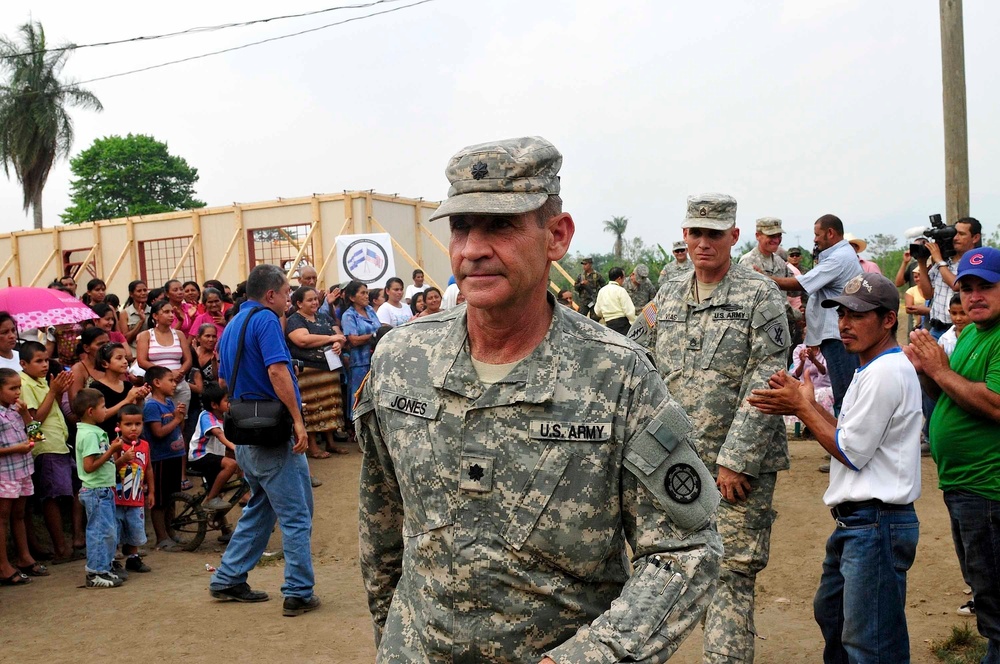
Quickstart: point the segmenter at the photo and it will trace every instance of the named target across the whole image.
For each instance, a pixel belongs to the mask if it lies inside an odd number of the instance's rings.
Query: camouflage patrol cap
[[[452,157],[446,169],[446,174],[451,184],[447,199],[432,213],[430,220],[460,214],[510,215],[523,214],[537,209],[543,205],[549,196],[560,193],[559,169],[562,163],[562,156],[555,146],[543,138],[535,136],[502,140],[465,147]]]
[[[687,250],[687,245],[685,241],[681,240],[682,241],[677,241],[673,243],[672,247],[672,251],[676,251]]]
[[[716,193],[707,193],[688,197],[687,202],[687,214],[682,224],[682,228],[703,228],[717,230],[726,230],[735,226],[737,205],[736,200],[728,195]]]
[[[783,234],[782,222],[779,218],[773,217],[763,217],[756,220],[756,231],[765,235],[771,236],[772,235]]]
[[[854,312],[868,312],[880,307],[893,311],[897,311],[899,307],[899,292],[894,283],[882,275],[875,273],[862,273],[848,281],[841,296],[823,300],[822,307],[831,308],[842,306]]]

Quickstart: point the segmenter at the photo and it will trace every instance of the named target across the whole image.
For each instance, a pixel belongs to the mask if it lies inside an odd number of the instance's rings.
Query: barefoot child
[[[175,406],[172,399],[177,385],[173,370],[160,366],[154,366],[146,369],[145,380],[152,390],[143,407],[144,428],[142,438],[150,444],[155,489],[154,504],[151,509],[152,519],[157,541],[156,548],[167,551],[176,551],[178,546],[170,536],[167,525],[173,518],[170,496],[181,489],[181,462],[186,453],[182,433],[186,410],[183,404]]]
[[[72,377],[69,372],[58,372],[48,383],[49,362],[45,346],[37,342],[28,341],[22,344],[19,352],[22,369],[22,397],[33,419],[41,423],[41,431],[45,438],[34,446],[35,472],[33,477],[35,496],[41,506],[45,524],[53,544],[55,563],[67,562],[73,559],[73,551],[65,537],[60,502],[71,502],[74,494],[72,481],[75,461],[67,444],[69,433],[59,403],[72,382]]]
[[[123,447],[120,439],[111,442],[105,432],[97,426],[105,417],[104,399],[100,392],[91,388],[83,388],[73,398],[73,411],[78,420],[76,444],[75,448],[78,474],[83,485],[79,493],[79,498],[86,511],[87,518],[86,533],[87,550],[86,573],[86,588],[112,588],[122,585],[122,579],[111,570],[117,546],[117,532],[115,516],[115,467],[113,456]]]
[[[146,543],[144,508],[152,508],[154,504],[154,479],[149,471],[150,451],[148,443],[140,438],[143,427],[143,412],[136,404],[126,404],[119,411],[119,437],[123,443],[122,450],[116,457],[117,476],[115,501],[119,543],[126,558],[124,569],[125,579],[131,571],[143,573],[152,571],[138,554],[138,547]]]
[[[32,558],[28,547],[24,516],[26,497],[33,494],[31,475],[33,471],[32,444],[28,439],[25,427],[33,421],[26,406],[21,399],[21,381],[19,373],[9,368],[0,368],[0,585],[18,585],[30,582],[29,574],[37,576],[46,575],[47,571]],[[7,557],[7,534],[9,529],[13,534],[16,554],[22,563],[15,568]]]
[[[190,441],[189,454],[189,468],[194,468],[203,474],[210,488],[202,505],[207,510],[228,510],[231,504],[220,497],[222,489],[238,468],[235,458],[226,455],[227,448],[235,454],[235,446],[224,436],[222,419],[228,410],[228,395],[217,383],[209,383],[204,386],[202,393],[202,402],[205,409],[201,412],[195,432]]]

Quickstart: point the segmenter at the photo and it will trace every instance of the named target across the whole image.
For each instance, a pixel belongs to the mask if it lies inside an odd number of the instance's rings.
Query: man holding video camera
[[[949,244],[947,236],[940,233],[928,232],[927,252],[914,253],[911,244],[911,252],[921,265],[916,281],[924,294],[929,294],[932,298],[930,308],[929,321],[926,327],[936,341],[952,326],[949,310],[949,304],[956,280],[955,267],[967,251],[981,246],[981,224],[976,218],[966,217],[957,221],[954,226],[954,233]],[[932,222],[935,216],[939,220],[939,215],[933,215]]]

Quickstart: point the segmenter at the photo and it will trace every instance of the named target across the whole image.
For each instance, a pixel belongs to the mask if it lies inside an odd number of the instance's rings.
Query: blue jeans
[[[824,660],[825,664],[903,664],[909,662],[909,642],[905,617],[906,573],[914,561],[920,527],[913,507],[903,510],[886,510],[875,507],[864,508],[847,517],[839,518],[834,532],[828,540],[820,585],[814,599],[814,616],[825,639]]]
[[[79,500],[85,509],[87,517],[86,534],[87,553],[86,568],[87,573],[110,572],[117,546],[117,535],[118,527],[116,515],[115,495],[113,487],[83,488],[79,491]]]
[[[835,414],[839,414],[843,399],[859,365],[857,354],[848,353],[841,339],[824,339],[820,345],[820,349],[826,361],[834,399]]]
[[[949,512],[953,539],[963,577],[973,590],[978,631],[989,641],[986,656],[981,660],[983,664],[1000,664],[1000,503],[966,491],[953,490],[944,492],[944,500]]]
[[[314,575],[311,558],[311,541],[313,506],[313,497],[308,466],[304,455],[293,453],[291,443],[276,448],[244,445],[236,446],[236,460],[243,471],[251,489],[251,497],[239,520],[217,571],[213,574],[210,584],[211,590],[220,590],[247,582],[248,574],[263,554],[276,521],[280,525],[285,563],[285,582],[280,589],[284,596],[307,599],[313,595]]]

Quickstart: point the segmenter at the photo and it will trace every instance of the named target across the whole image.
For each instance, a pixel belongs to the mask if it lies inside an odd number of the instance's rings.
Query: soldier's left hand
[[[749,477],[743,473],[739,473],[720,465],[718,468],[718,476],[716,484],[719,489],[722,496],[727,502],[734,503],[745,501],[751,492],[751,486]]]

